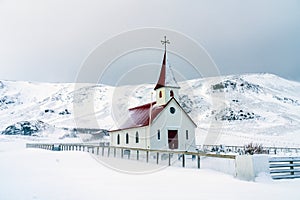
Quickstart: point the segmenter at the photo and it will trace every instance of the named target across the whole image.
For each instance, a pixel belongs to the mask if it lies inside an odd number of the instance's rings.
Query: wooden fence
[[[200,168],[200,161],[201,157],[211,157],[231,159],[236,159],[236,155],[221,154],[215,153],[209,153],[202,151],[196,152],[192,152],[172,150],[158,150],[148,149],[134,148],[111,146],[107,143],[94,144],[80,143],[56,143],[52,144],[46,143],[30,143],[25,145],[28,148],[38,148],[55,151],[82,151],[87,152],[104,157],[109,157],[142,161],[147,163],[164,164],[169,166],[178,165],[183,167],[187,167]],[[273,179],[285,179],[300,178],[300,157],[269,157],[269,164],[270,174]],[[236,148],[236,146],[232,146],[231,148]],[[192,162],[193,166],[190,165]]]
[[[167,160],[167,165],[170,166],[172,165],[172,159],[177,158],[180,160],[182,167],[186,167],[186,163],[187,159],[194,161],[196,161],[196,167],[200,169],[200,159],[202,156],[209,157],[225,158],[230,159],[235,159],[235,155],[229,155],[215,154],[200,152],[194,152],[171,150],[158,150],[150,149],[132,148],[124,147],[110,146],[105,143],[97,144],[69,143],[65,144],[61,143],[52,144],[38,143],[29,143],[25,145],[28,148],[39,148],[48,150],[59,151],[80,151],[89,152],[98,155],[109,157],[117,157],[138,160],[143,160],[148,163],[151,159],[155,159],[155,164],[160,164],[163,160]]]
[[[272,178],[275,179],[287,179],[300,178],[300,157],[273,157],[269,159],[270,173]]]
[[[227,152],[237,153],[241,155],[245,154],[245,151],[246,147],[244,146],[236,146],[218,145],[205,145],[201,146],[197,146],[198,149],[200,149],[205,152],[220,152],[229,153]],[[262,150],[264,153],[265,154],[275,155],[282,154],[300,154],[300,148],[296,148],[280,147],[266,147],[262,146]]]

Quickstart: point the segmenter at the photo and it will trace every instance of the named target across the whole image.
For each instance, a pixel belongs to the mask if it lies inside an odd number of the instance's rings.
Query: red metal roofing
[[[132,108],[129,109],[129,116],[125,123],[117,129],[115,130],[111,130],[110,132],[127,129],[140,127],[147,126],[149,125],[150,117],[150,108],[151,110],[151,124],[153,121],[166,106],[170,103],[173,98],[175,101],[182,110],[193,123],[197,128],[197,126],[195,123],[190,117],[182,108],[175,98],[173,96],[165,105],[157,106],[156,107],[156,102],[154,102],[139,106]]]
[[[132,108],[129,109],[129,114],[128,118],[124,124],[119,127],[119,129],[112,131],[117,131],[117,130],[133,128],[145,126],[149,125],[150,117],[150,109],[151,111],[151,122],[157,117],[160,112],[164,109],[165,105],[160,106],[156,106],[156,102],[152,102],[147,104]]]

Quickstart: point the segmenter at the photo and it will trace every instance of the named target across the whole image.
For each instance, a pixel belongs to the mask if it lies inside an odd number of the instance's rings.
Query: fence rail
[[[274,179],[287,179],[300,178],[300,157],[273,157],[269,159],[269,164],[271,177]]]
[[[202,146],[197,146],[198,149],[200,149],[205,152],[223,152],[227,153],[231,152],[233,153],[237,153],[241,155],[246,154],[246,146],[236,146],[218,145],[204,145]],[[300,154],[300,148],[292,147],[266,147],[262,146],[262,152],[264,152],[264,154],[276,155],[281,154],[287,154],[285,153],[294,154]]]

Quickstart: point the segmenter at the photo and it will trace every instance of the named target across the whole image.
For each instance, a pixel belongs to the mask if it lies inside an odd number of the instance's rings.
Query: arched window
[[[174,93],[171,89],[170,93],[170,97],[174,97]]]
[[[189,139],[188,130],[186,130],[186,140],[188,140]]]
[[[162,98],[162,91],[159,91],[159,98]]]
[[[157,138],[159,141],[161,137],[160,134],[160,130],[158,130],[157,133]]]
[[[139,135],[137,130],[136,135],[136,143],[139,143]]]
[[[129,136],[127,132],[126,135],[126,144],[129,144]]]
[[[121,144],[120,143],[120,135],[118,133],[117,138],[117,145]]]

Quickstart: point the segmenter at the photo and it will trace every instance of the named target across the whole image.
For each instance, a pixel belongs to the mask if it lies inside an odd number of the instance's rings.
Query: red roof
[[[150,109],[151,111],[151,122],[157,117],[160,112],[164,109],[165,105],[159,106],[155,106],[156,104],[156,102],[152,102],[147,104],[132,108],[129,109],[129,114],[128,118],[123,125],[120,126],[119,129],[113,131],[132,128],[141,127],[149,125],[150,117]]]
[[[153,121],[174,98],[175,101],[182,110],[193,123],[197,128],[197,126],[195,123],[190,117],[182,108],[175,98],[173,96],[165,105],[157,106],[156,107],[156,102],[154,102],[139,106],[132,108],[129,109],[129,116],[125,123],[117,129],[115,130],[111,130],[110,132],[139,127],[147,126],[149,125],[150,117],[150,109],[151,111],[151,124]]]

